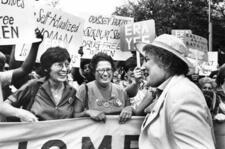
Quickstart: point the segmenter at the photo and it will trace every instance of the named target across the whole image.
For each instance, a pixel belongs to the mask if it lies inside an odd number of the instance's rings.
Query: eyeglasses
[[[63,69],[65,65],[66,69],[70,68],[69,67],[69,63],[61,63],[57,62],[53,65],[56,65],[54,66],[58,68],[56,69]]]
[[[112,69],[110,68],[106,68],[108,69],[101,69],[95,70],[100,74],[104,74],[104,72],[105,72],[109,73],[107,74],[112,73]]]

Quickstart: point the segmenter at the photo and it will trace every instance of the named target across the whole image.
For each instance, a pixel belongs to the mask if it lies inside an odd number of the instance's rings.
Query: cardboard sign
[[[121,27],[121,40],[120,44],[121,46],[121,50],[126,51],[135,51],[134,43],[138,42],[151,43],[155,38],[156,37],[155,32],[155,21],[153,20],[148,20],[146,21],[136,22],[132,24],[128,24]]]
[[[44,36],[44,40],[40,46],[39,49],[37,57],[37,62],[41,61],[40,60],[40,57],[43,53],[45,51],[50,47],[54,47],[59,46],[67,49],[69,52],[71,56],[71,61],[73,66],[79,66],[80,64],[80,60],[78,52],[79,48],[82,44],[83,31],[84,19],[80,18],[64,12],[60,10],[49,8],[51,7],[40,5],[36,5],[35,16],[36,24],[39,29],[43,35]],[[29,46],[21,44],[19,44],[16,48],[16,60],[24,60],[28,54],[30,49],[29,50],[30,44]]]
[[[96,122],[88,118],[80,118],[60,120],[56,120],[46,121],[31,123],[0,123],[0,134],[5,134],[0,136],[0,148],[3,149],[52,149],[54,148],[61,149],[99,149],[103,148],[108,149],[121,149],[138,148],[138,138],[140,133],[143,117],[134,117],[125,124],[118,124],[119,116],[108,116],[105,123],[100,122]]]
[[[217,70],[218,68],[218,52],[208,52],[208,60],[207,62],[203,62],[200,66],[199,76],[200,75],[205,76],[209,76],[211,72]]]
[[[33,4],[31,0],[19,0],[15,1],[9,0],[1,0],[0,3],[0,12],[1,10],[0,17],[0,45],[9,45],[18,43],[22,42],[26,43],[24,42],[30,43],[38,41],[35,37],[35,31],[34,33],[35,28],[34,19],[34,15]]]
[[[91,59],[96,53],[101,52],[107,53],[109,55],[115,60],[125,60],[129,58],[129,57],[133,55],[129,52],[125,52],[121,51],[120,46],[120,26],[133,22],[133,18],[116,16],[112,16],[94,15],[83,14],[82,17],[84,17],[86,21],[83,33],[84,33],[83,42],[83,46],[84,54],[82,58],[89,59]]]

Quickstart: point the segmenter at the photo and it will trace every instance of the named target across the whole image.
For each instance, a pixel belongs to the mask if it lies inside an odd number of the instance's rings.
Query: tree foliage
[[[192,33],[203,37],[208,39],[208,10],[209,6],[207,0],[140,0],[136,2],[129,1],[129,3],[120,7],[117,7],[114,13],[116,15],[134,17],[135,22],[145,20],[154,19],[156,24],[156,34],[159,35],[165,33],[171,33],[171,29],[191,29]],[[225,17],[225,2],[222,0],[213,0],[211,7],[211,18],[213,25],[213,50],[217,50],[219,49],[225,51],[225,41],[224,43],[225,35],[225,25],[224,21]]]

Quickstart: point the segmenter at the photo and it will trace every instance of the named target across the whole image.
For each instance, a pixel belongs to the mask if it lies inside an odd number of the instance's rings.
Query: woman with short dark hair
[[[106,115],[113,114],[119,114],[119,122],[124,123],[131,118],[133,110],[130,105],[130,101],[126,90],[121,88],[120,86],[115,84],[111,82],[113,77],[114,65],[112,57],[104,53],[99,53],[94,55],[91,61],[90,66],[91,70],[95,77],[95,80],[86,84],[81,85],[77,93],[77,98],[80,100],[77,100],[75,109],[77,117],[85,116],[89,116],[93,119],[97,121],[105,121]]]
[[[70,56],[67,50],[63,48],[59,47],[48,48],[43,54],[40,59],[43,77],[39,79],[33,79],[23,86],[16,92],[12,95],[8,97],[4,104],[6,110],[11,110],[11,114],[8,116],[15,116],[20,118],[21,120],[26,121],[48,120],[59,119],[72,118],[74,114],[74,103],[76,99],[76,90],[68,84],[67,80],[68,74],[70,70],[69,66],[70,64]],[[19,109],[21,107],[26,110]]]

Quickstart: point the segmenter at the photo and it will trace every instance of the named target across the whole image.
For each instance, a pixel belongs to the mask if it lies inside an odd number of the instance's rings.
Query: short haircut
[[[46,73],[42,75],[48,76],[49,74],[50,67],[51,67],[53,63],[60,62],[64,62],[62,61],[68,60],[69,62],[71,61],[70,56],[67,50],[67,49],[59,47],[50,47],[52,48],[48,48],[42,55],[40,59],[41,66],[43,71],[46,72],[47,69],[47,73]]]
[[[80,65],[81,69],[84,69],[84,66],[91,63],[89,62],[92,60],[86,59],[81,59]]]
[[[95,73],[97,65],[100,61],[108,61],[111,65],[114,72],[115,67],[114,64],[112,57],[106,54],[107,53],[100,52],[96,54],[95,54],[92,59],[90,64],[91,72],[94,73]]]
[[[152,56],[153,56],[155,62],[162,68],[172,75],[187,75],[189,71],[189,68],[187,64],[182,60],[178,57],[172,53],[164,49],[154,46],[147,46],[142,50],[145,51],[147,55],[148,54]]]

